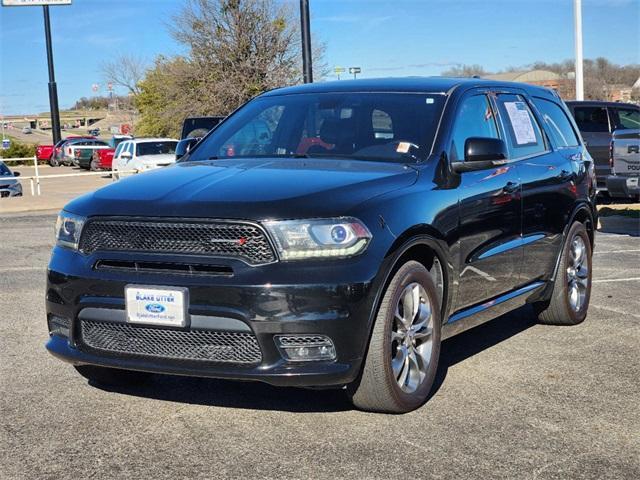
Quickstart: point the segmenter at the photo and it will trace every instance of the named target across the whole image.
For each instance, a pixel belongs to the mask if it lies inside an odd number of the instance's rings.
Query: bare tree
[[[489,73],[480,65],[475,64],[473,65],[458,65],[451,68],[441,73],[443,76],[456,77],[464,77],[483,76]]]
[[[140,83],[144,77],[147,69],[147,64],[144,59],[131,54],[125,54],[111,60],[103,62],[100,67],[103,77],[107,82],[111,82],[115,85],[125,88],[133,95],[138,95],[140,92]]]

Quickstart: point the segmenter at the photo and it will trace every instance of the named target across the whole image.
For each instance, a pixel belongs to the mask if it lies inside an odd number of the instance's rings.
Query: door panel
[[[553,150],[518,163],[522,186],[523,214],[523,240],[524,258],[521,278],[523,283],[539,279],[548,279],[553,271],[562,243],[562,233],[577,196],[576,181],[580,175],[587,174],[581,159],[581,149],[579,140],[568,119],[566,111],[557,103],[548,99],[532,98],[533,103],[537,110],[538,120],[546,131]]]
[[[480,171],[462,173],[457,191],[459,196],[459,283],[457,309],[477,304],[514,288],[518,284],[522,250],[519,244],[521,225],[520,185],[517,170],[512,164]],[[462,99],[457,111],[452,134],[450,157],[454,162],[464,160],[464,142],[469,137],[500,138],[495,112],[485,94],[470,94]]]
[[[516,287],[519,281],[522,250],[520,242],[521,222],[520,179],[515,165],[509,165],[485,171],[463,173],[459,188],[460,222],[460,273],[458,303],[458,308],[472,305],[506,292]]]

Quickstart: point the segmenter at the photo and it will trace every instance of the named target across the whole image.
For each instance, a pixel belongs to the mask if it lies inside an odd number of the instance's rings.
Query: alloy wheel
[[[403,392],[412,393],[417,390],[427,375],[433,347],[433,317],[431,304],[424,288],[418,283],[414,282],[406,286],[399,298],[396,308],[391,333],[391,366],[396,381]]]
[[[567,288],[569,304],[571,308],[574,312],[579,312],[584,306],[588,291],[589,283],[589,267],[586,246],[582,237],[576,234],[571,243],[569,255],[569,264],[567,268],[567,280],[568,288]]]

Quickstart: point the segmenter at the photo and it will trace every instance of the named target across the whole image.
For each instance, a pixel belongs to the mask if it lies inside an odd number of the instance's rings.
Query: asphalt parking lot
[[[586,322],[576,327],[536,326],[531,310],[524,308],[444,342],[436,392],[423,408],[402,416],[363,413],[353,410],[340,391],[316,391],[276,388],[261,384],[162,376],[155,376],[148,385],[110,392],[88,384],[70,366],[54,359],[43,349],[47,336],[44,313],[45,270],[53,240],[54,214],[22,216],[0,216],[0,392],[0,478],[14,479],[111,478],[387,478],[640,479],[640,237],[598,233],[594,262],[594,280],[590,311]]]

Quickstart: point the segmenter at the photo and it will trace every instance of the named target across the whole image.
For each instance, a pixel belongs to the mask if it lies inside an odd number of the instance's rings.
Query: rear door
[[[606,178],[611,172],[609,161],[609,147],[611,139],[611,133],[613,129],[613,124],[608,107],[597,105],[584,105],[573,105],[573,112],[575,120],[587,148],[595,163],[595,169],[599,188],[606,188]]]
[[[510,155],[516,162],[522,185],[523,220],[522,235],[523,259],[520,282],[526,284],[536,280],[546,280],[554,268],[556,259],[561,246],[563,230],[577,197],[576,183],[579,176],[587,174],[583,164],[579,139],[571,124],[566,111],[557,98],[551,96],[539,97],[530,97],[522,90],[497,96],[498,109],[507,134]],[[530,129],[530,136],[526,140],[515,135],[514,118],[508,111],[514,103],[529,115],[525,129]]]
[[[504,293],[515,288],[519,281],[522,251],[519,244],[521,229],[520,183],[516,168],[512,163],[500,167],[460,174],[460,184],[457,189],[459,201],[459,288],[457,309],[468,307]],[[475,90],[464,95],[458,103],[449,152],[450,161],[462,161],[464,157],[464,147],[466,139],[472,137],[502,138],[494,110],[485,91]]]

